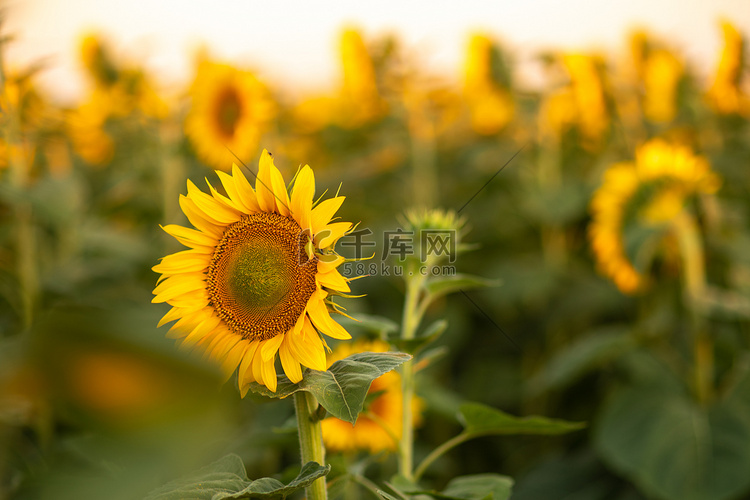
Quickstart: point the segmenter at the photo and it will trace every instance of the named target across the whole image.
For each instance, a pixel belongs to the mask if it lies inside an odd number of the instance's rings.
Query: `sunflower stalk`
[[[694,355],[693,380],[695,395],[698,402],[703,405],[709,404],[713,396],[713,374],[714,370],[713,347],[712,339],[706,331],[702,315],[706,287],[704,251],[700,232],[693,218],[687,213],[683,211],[672,222],[674,232],[678,242],[683,261],[684,285],[684,295],[686,306],[689,310],[693,325],[693,351]]]
[[[399,450],[399,473],[409,480],[413,480],[413,426],[412,403],[415,391],[414,384],[414,375],[415,371],[414,360],[412,359],[402,364],[402,432]],[[406,282],[406,290],[402,324],[401,339],[410,340],[415,338],[416,332],[422,317],[424,309],[420,303],[420,297],[425,277],[419,273],[411,273]]]
[[[324,466],[325,458],[325,450],[323,445],[320,419],[318,415],[318,403],[313,395],[305,391],[299,391],[294,394],[294,401],[297,420],[302,465],[312,461]],[[306,488],[307,500],[327,500],[327,492],[325,478],[319,478]]]

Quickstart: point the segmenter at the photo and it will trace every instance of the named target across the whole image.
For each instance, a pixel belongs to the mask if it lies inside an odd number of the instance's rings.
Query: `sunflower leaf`
[[[583,422],[574,422],[538,416],[517,417],[488,406],[477,403],[465,403],[459,408],[460,418],[465,428],[462,434],[469,438],[490,435],[531,434],[544,435],[552,435],[561,434],[581,429],[587,425]]]
[[[492,280],[467,274],[458,274],[451,276],[434,278],[428,281],[425,286],[427,292],[431,301],[442,296],[450,294],[455,292],[478,288],[494,286],[498,286],[500,282],[497,280]]]
[[[344,359],[334,362],[327,371],[307,370],[303,375],[303,379],[297,384],[292,383],[285,375],[278,376],[277,392],[272,392],[266,387],[255,382],[249,384],[248,389],[252,392],[273,398],[285,398],[301,390],[311,392],[327,412],[340,419],[354,424],[364,405],[372,381],[395,368],[411,358],[410,354],[389,352],[364,352],[354,354]]]
[[[299,384],[302,389],[311,392],[322,406],[332,415],[340,419],[354,424],[363,407],[366,397],[372,381],[410,359],[410,355],[402,353],[363,352],[352,355],[344,359],[337,361],[325,372],[310,370]]]
[[[265,499],[285,498],[294,492],[309,485],[317,479],[325,476],[330,470],[330,465],[322,466],[315,462],[309,462],[304,465],[297,477],[286,485],[274,478],[263,478],[256,480],[249,480],[243,463],[240,457],[234,454],[230,454],[215,462],[185,477],[172,481],[153,491],[146,496],[145,500],[234,500],[254,498]]]
[[[442,491],[430,490],[421,488],[416,484],[400,476],[394,476],[390,483],[386,483],[390,489],[397,493],[403,498],[426,495],[439,500],[507,500],[510,496],[512,487],[514,483],[513,479],[507,476],[491,473],[455,477],[450,481]],[[396,498],[392,496],[386,497],[382,498]]]

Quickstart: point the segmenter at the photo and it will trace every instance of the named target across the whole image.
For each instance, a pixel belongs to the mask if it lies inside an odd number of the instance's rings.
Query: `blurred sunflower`
[[[339,48],[342,76],[342,84],[337,95],[323,95],[312,97],[301,102],[294,109],[295,125],[305,132],[314,132],[330,124],[349,129],[356,129],[381,118],[387,111],[387,103],[382,98],[379,92],[374,64],[366,45],[359,31],[350,28],[343,31],[339,40]]]
[[[262,136],[268,128],[275,114],[275,105],[268,90],[252,73],[235,68],[229,65],[204,60],[199,63],[196,77],[191,88],[192,105],[186,118],[185,129],[187,135],[193,143],[200,158],[212,167],[223,169],[232,161],[233,153],[242,158],[250,157],[257,149]]]
[[[396,449],[402,432],[402,412],[403,406],[400,375],[395,371],[391,371],[374,380],[368,392],[368,397],[373,397],[369,404],[368,413],[361,414],[354,425],[334,417],[325,418],[321,423],[324,443],[327,449],[333,451],[350,451],[365,450],[375,453],[387,450],[392,451]],[[364,352],[386,352],[390,349],[387,343],[377,340],[359,340],[353,343],[342,344],[329,356],[328,365],[355,353]],[[416,397],[412,404],[415,411],[420,406]],[[415,421],[419,421],[419,411],[413,412]]]
[[[556,137],[561,137],[568,129],[575,127],[580,133],[582,145],[590,149],[594,149],[601,145],[610,125],[610,113],[608,107],[606,85],[603,76],[604,63],[601,57],[576,53],[561,55],[560,60],[569,80],[569,84],[550,94],[543,103],[543,117],[542,130]]]
[[[685,146],[671,145],[657,138],[637,148],[635,163],[614,164],[605,172],[603,184],[595,193],[591,203],[593,221],[588,231],[599,269],[614,281],[620,290],[631,294],[644,286],[645,278],[634,266],[626,251],[625,231],[635,223],[648,227],[665,226],[682,212],[689,197],[701,193],[711,194],[717,191],[721,181],[704,158],[696,156]]]
[[[724,38],[724,45],[713,83],[707,93],[708,100],[714,109],[721,114],[737,114],[746,115],[750,114],[750,99],[742,92],[741,84],[743,75],[744,53],[745,49],[743,37],[731,23],[724,21],[721,25]]]
[[[651,39],[644,31],[637,31],[630,36],[630,51],[637,78],[642,89],[642,105],[643,113],[650,122],[663,123],[671,122],[677,115],[678,107],[679,87],[685,76],[685,70],[682,61],[671,51],[658,42]]]
[[[13,164],[24,165],[26,169],[33,163],[35,152],[33,137],[44,125],[49,116],[51,110],[49,105],[36,89],[32,81],[33,71],[23,72],[10,71],[5,77],[0,88],[0,122],[3,132],[0,136],[0,170]]]
[[[352,227],[349,222],[330,222],[345,197],[339,196],[320,202],[313,209],[314,175],[309,166],[304,166],[297,175],[290,197],[281,174],[273,164],[272,156],[266,150],[262,152],[255,191],[237,166],[233,166],[232,175],[217,171],[228,197],[221,194],[209,184],[210,196],[188,181],[188,195],[180,197],[180,205],[195,229],[174,225],[165,226],[164,230],[190,249],[166,257],[152,270],[162,274],[155,289],[153,303],[167,302],[172,307],[158,325],[177,320],[168,335],[181,340],[184,347],[198,346],[210,358],[220,362],[227,379],[239,365],[238,383],[243,398],[253,380],[275,392],[277,384],[275,361],[278,352],[284,372],[294,383],[302,379],[301,364],[317,370],[326,370],[325,343],[319,332],[337,339],[348,339],[351,335],[330,317],[330,311],[341,312],[328,296],[349,293],[349,285],[335,268],[345,260],[334,252],[334,243]]]
[[[514,104],[508,88],[509,78],[506,71],[501,66],[501,55],[499,50],[487,36],[475,34],[470,39],[465,67],[465,74],[464,95],[470,111],[471,125],[476,132],[483,135],[490,135],[498,133],[511,121],[514,115]]]
[[[124,67],[112,56],[110,48],[98,35],[90,34],[81,39],[79,55],[92,89],[85,101],[69,113],[67,124],[67,130],[78,155],[91,165],[105,165],[114,157],[115,140],[106,129],[108,121],[114,119],[124,119],[134,115],[138,118],[163,119],[168,115],[169,106],[157,93],[148,77],[141,69]]]

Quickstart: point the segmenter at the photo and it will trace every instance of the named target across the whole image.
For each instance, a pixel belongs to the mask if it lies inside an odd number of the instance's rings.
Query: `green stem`
[[[401,369],[402,395],[402,429],[401,442],[399,448],[399,473],[410,481],[412,479],[413,461],[413,426],[412,403],[414,395],[414,365],[412,359],[403,364]],[[421,317],[420,312],[419,297],[424,277],[418,272],[406,278],[406,288],[401,337],[405,340],[414,339]]]
[[[449,450],[462,443],[477,436],[471,436],[462,433],[445,442],[433,450],[419,465],[415,470],[413,480],[418,481],[429,466],[438,458]]]
[[[693,347],[694,361],[693,380],[696,399],[702,405],[709,403],[713,396],[714,359],[712,339],[706,331],[702,315],[706,290],[705,261],[702,238],[693,217],[684,212],[673,220],[673,229],[677,238],[683,261],[684,287],[684,297],[686,306],[691,313],[693,324]]]
[[[312,461],[316,462],[321,465],[325,465],[325,451],[323,446],[321,424],[315,413],[318,405],[314,396],[305,391],[299,391],[294,394],[295,409],[297,418],[302,465]],[[327,500],[327,494],[325,477],[315,480],[306,490],[307,500]]]

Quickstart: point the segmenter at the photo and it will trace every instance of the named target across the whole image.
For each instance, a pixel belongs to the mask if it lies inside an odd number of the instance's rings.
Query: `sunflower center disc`
[[[262,212],[245,216],[227,227],[213,254],[208,271],[208,290],[212,305],[221,319],[228,325],[233,332],[249,340],[266,340],[291,329],[303,312],[311,296],[316,290],[317,259],[308,259],[304,248],[307,238],[301,236],[301,227],[292,219],[279,214]]]

